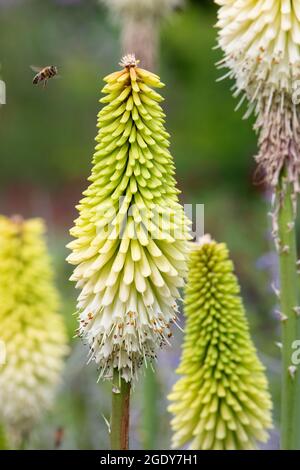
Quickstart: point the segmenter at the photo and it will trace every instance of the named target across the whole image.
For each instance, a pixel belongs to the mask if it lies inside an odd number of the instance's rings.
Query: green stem
[[[143,406],[143,448],[147,450],[152,450],[156,448],[156,442],[158,427],[160,420],[158,414],[158,388],[157,377],[155,372],[149,365],[146,369],[145,374],[143,392],[144,399]]]
[[[300,318],[295,309],[299,304],[299,277],[297,273],[297,256],[296,241],[295,216],[292,199],[292,187],[286,183],[284,174],[281,178],[280,187],[277,195],[279,204],[278,221],[280,277],[280,294],[282,322],[282,383],[281,406],[281,447],[283,450],[294,449],[300,449],[300,370],[297,370],[296,364],[293,364],[292,356],[295,351],[296,341],[300,339]]]
[[[5,430],[3,425],[0,422],[0,450],[8,450],[9,448],[8,442]]]
[[[26,450],[27,444],[27,438],[25,437],[23,437],[19,445],[18,450]]]
[[[130,398],[130,391],[131,385],[122,378],[120,376],[119,372],[116,368],[113,375],[112,396],[112,405],[111,428],[111,450],[128,450],[129,446],[129,420]]]

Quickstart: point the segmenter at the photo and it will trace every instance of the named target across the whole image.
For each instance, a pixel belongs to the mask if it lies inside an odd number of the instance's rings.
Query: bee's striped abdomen
[[[39,83],[40,79],[40,74],[37,74],[33,79],[33,84],[35,84],[35,85]]]

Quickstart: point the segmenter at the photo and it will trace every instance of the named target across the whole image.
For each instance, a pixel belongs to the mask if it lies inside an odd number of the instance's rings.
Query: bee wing
[[[33,72],[39,73],[43,68],[44,67],[39,67],[31,65],[30,67],[32,71],[35,71]]]

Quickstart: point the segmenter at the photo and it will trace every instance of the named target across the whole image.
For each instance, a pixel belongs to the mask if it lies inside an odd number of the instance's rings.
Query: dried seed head
[[[238,0],[215,0],[220,6],[218,14],[219,44],[225,54],[224,58],[219,65],[230,70],[228,75],[235,80],[235,96],[241,94],[247,97],[249,104],[247,116],[254,112],[257,116],[255,128],[259,133],[259,152],[256,158],[258,165],[258,174],[263,174],[264,181],[272,187],[276,186],[282,170],[286,168],[288,182],[292,184],[295,193],[299,193],[300,159],[300,148],[299,103],[300,83],[299,79],[300,67],[300,17],[299,2],[272,0],[257,2],[253,0],[246,1]]]
[[[300,110],[299,106],[292,103],[290,96],[282,92],[283,99],[277,92],[273,98],[270,109],[264,105],[264,100],[260,101],[259,112],[255,127],[259,133],[259,153],[255,158],[259,168],[264,174],[265,181],[272,187],[276,187],[283,169],[286,168],[286,178],[287,182],[292,184],[295,194],[299,193],[300,189],[299,183],[300,171]]]

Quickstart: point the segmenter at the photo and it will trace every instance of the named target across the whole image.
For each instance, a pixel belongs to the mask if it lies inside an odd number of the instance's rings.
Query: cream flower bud
[[[236,86],[238,91],[246,91],[251,101],[262,94],[270,100],[275,91],[281,92],[285,91],[290,97],[294,90],[293,85],[300,75],[300,3],[296,0],[216,0],[217,4],[221,5],[218,15],[219,43],[225,54],[224,64],[231,69],[231,76],[236,79]]]
[[[24,221],[19,217],[12,218],[0,217],[0,339],[5,348],[5,361],[0,366],[0,420],[8,429],[11,438],[16,441],[29,432],[42,413],[50,407],[53,401],[55,389],[59,381],[63,366],[63,358],[67,351],[67,339],[62,318],[57,314],[58,304],[57,293],[53,285],[52,274],[46,247],[43,237],[44,225],[41,220],[35,219]]]
[[[177,307],[176,303],[186,270],[186,253],[188,249],[188,222],[178,201],[178,191],[175,186],[173,160],[169,150],[168,134],[164,127],[164,114],[159,104],[163,98],[152,88],[163,86],[158,76],[138,67],[138,62],[133,55],[126,55],[121,62],[123,69],[104,78],[107,83],[103,90],[106,95],[101,101],[108,104],[99,112],[97,144],[94,156],[91,183],[78,207],[79,217],[71,233],[76,239],[68,245],[73,252],[67,259],[72,264],[77,265],[71,278],[81,291],[78,300],[78,309],[80,317],[79,333],[88,343],[91,349],[91,356],[99,366],[101,377],[111,378],[113,368],[119,369],[123,377],[128,381],[135,377],[138,368],[146,358],[152,359],[156,357],[157,348],[167,343],[170,335],[170,324],[176,320]]]

